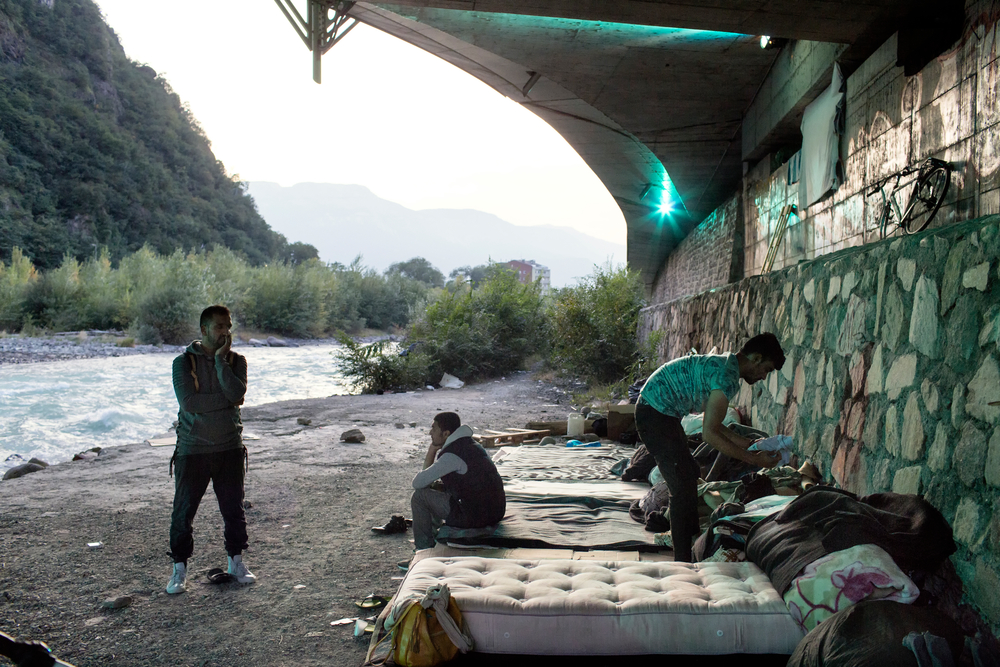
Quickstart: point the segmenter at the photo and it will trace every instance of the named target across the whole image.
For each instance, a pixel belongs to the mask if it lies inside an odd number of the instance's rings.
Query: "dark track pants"
[[[208,454],[194,454],[176,457],[174,466],[175,492],[170,532],[170,545],[174,562],[186,562],[193,552],[193,519],[211,480],[224,522],[224,535],[226,552],[231,556],[241,554],[248,546],[248,540],[244,507],[244,477],[245,447]]]
[[[690,452],[687,438],[679,419],[661,413],[640,399],[635,412],[636,428],[647,449],[654,457],[670,492],[669,515],[675,562],[692,562],[691,542],[700,532],[698,516],[697,489],[700,468]]]

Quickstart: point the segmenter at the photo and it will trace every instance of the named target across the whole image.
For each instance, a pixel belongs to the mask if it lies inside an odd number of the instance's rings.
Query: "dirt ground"
[[[409,514],[410,480],[421,466],[429,439],[426,435],[435,412],[456,410],[468,424],[481,428],[523,427],[530,418],[566,418],[566,394],[524,372],[504,379],[454,390],[302,400],[244,409],[243,414],[250,453],[246,492],[250,547],[244,559],[258,578],[256,585],[209,585],[204,575],[211,568],[225,566],[221,518],[210,490],[195,521],[195,554],[189,563],[188,592],[172,597],[163,592],[171,571],[168,534],[173,488],[167,467],[173,448],[131,444],[106,450],[93,460],[70,462],[0,484],[0,629],[19,638],[45,641],[57,656],[79,667],[115,666],[357,666],[363,663],[368,639],[354,639],[351,625],[331,626],[330,621],[360,615],[354,603],[371,593],[391,595],[400,583],[396,562],[412,555],[411,533],[380,537],[369,530],[395,514]],[[362,445],[338,442],[341,432],[360,427],[367,439]],[[102,607],[104,600],[130,595],[131,605],[115,610]]]

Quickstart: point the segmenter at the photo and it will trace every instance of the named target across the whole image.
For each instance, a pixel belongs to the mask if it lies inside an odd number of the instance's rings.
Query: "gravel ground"
[[[421,468],[433,414],[453,409],[475,428],[523,427],[529,419],[566,417],[566,393],[523,372],[506,379],[450,390],[367,396],[345,396],[285,402],[243,410],[246,430],[260,439],[248,441],[250,468],[246,485],[251,546],[244,558],[259,579],[255,585],[209,585],[203,575],[209,568],[225,566],[221,518],[209,491],[194,524],[196,545],[186,593],[169,597],[164,591],[171,569],[167,542],[173,483],[167,472],[172,448],[133,444],[107,449],[94,459],[56,465],[21,478],[0,482],[0,630],[21,638],[45,641],[59,657],[81,667],[104,665],[153,667],[170,665],[245,666],[361,665],[368,644],[353,637],[351,626],[331,626],[330,621],[359,615],[354,603],[371,593],[392,594],[398,586],[396,562],[411,555],[410,535],[378,536],[369,529],[396,514],[409,514],[410,479]],[[17,354],[12,342],[45,348],[45,354],[63,354],[61,345],[87,354],[138,353],[143,349],[97,347],[11,338],[0,339],[4,354]],[[339,443],[340,432],[359,427],[367,437],[363,444]],[[101,607],[105,599],[131,597],[131,605],[114,610]]]

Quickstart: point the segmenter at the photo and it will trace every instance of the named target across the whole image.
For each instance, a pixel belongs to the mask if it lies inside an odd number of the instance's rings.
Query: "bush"
[[[638,274],[624,267],[614,268],[609,264],[604,267],[596,266],[593,274],[581,280],[577,286],[558,290],[552,307],[553,339],[553,360],[556,366],[564,371],[596,383],[630,383],[634,373],[638,373],[646,354],[638,345],[637,336],[639,313],[644,304],[644,290]]]
[[[337,337],[343,348],[335,353],[336,357],[335,366],[344,377],[350,378],[363,393],[379,393],[389,390],[405,390],[424,386],[428,380],[429,358],[422,352],[411,350],[404,355],[399,355],[398,344],[387,340],[383,340],[368,344],[361,344],[342,333]]]
[[[435,378],[445,371],[466,380],[499,376],[520,368],[528,356],[545,353],[548,343],[548,327],[538,285],[521,285],[515,274],[497,265],[493,265],[478,289],[442,292],[410,329],[408,338],[425,343],[424,352],[432,359],[431,372]]]
[[[28,293],[38,279],[35,268],[30,260],[23,255],[20,248],[14,247],[12,251],[11,262],[7,266],[0,260],[0,330],[14,330],[19,329],[26,319],[25,303]]]

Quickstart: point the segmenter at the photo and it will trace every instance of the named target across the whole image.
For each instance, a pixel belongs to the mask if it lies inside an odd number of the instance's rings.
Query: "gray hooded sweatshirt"
[[[231,351],[225,360],[205,353],[200,341],[194,341],[183,354],[174,359],[172,369],[173,385],[179,406],[177,433],[177,455],[213,453],[241,447],[243,427],[239,407],[243,402],[247,385],[247,365],[245,357]]]

